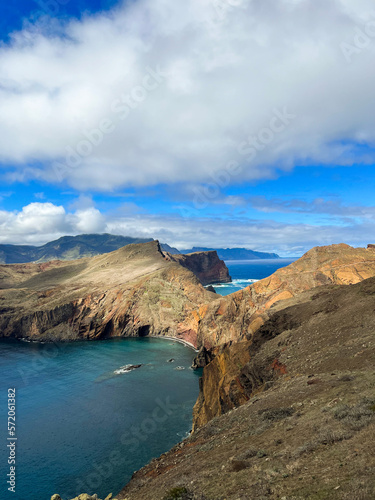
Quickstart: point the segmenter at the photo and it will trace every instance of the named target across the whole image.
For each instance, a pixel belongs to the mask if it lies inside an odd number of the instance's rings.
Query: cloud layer
[[[374,114],[371,105],[375,83],[375,17],[373,2],[365,0],[236,0],[187,0],[183,2],[168,0],[139,0],[106,13],[63,24],[44,18],[14,34],[12,43],[0,48],[0,160],[9,180],[42,179],[54,183],[65,182],[81,191],[92,189],[110,191],[121,186],[184,182],[206,182],[232,160],[247,166],[231,180],[272,178],[277,170],[290,170],[294,165],[318,162],[349,165],[356,161],[370,163],[373,159],[371,147],[375,144]],[[286,111],[294,117],[287,124],[275,118]]]
[[[127,214],[121,213],[102,214],[96,207],[80,203],[81,207],[68,211],[49,202],[43,203],[37,202],[26,206],[20,211],[0,211],[0,243],[40,245],[67,234],[74,235],[84,233],[108,233],[139,237],[154,238],[179,248],[187,248],[194,245],[219,248],[224,247],[245,247],[263,251],[277,252],[283,255],[300,255],[313,246],[344,242],[357,246],[366,246],[368,235],[373,233],[374,222],[365,218],[360,221],[349,220],[344,223],[333,223],[318,227],[313,225],[298,223],[292,224],[277,222],[270,219],[261,221],[238,217],[228,219],[199,217],[191,219],[176,215],[152,215],[136,213],[136,209]]]

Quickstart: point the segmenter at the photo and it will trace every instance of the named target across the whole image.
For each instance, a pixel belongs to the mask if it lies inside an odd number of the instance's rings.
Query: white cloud
[[[67,211],[61,206],[57,206],[50,203],[32,203],[18,212],[0,211],[0,243],[21,244],[42,244],[68,234],[73,235],[84,233],[109,233],[137,237],[154,238],[179,248],[189,248],[194,246],[217,247],[244,247],[262,251],[278,252],[282,255],[299,255],[314,246],[345,242],[357,246],[364,246],[369,242],[366,235],[374,233],[374,223],[365,219],[357,224],[316,226],[307,224],[282,223],[271,220],[253,220],[237,217],[227,219],[200,217],[190,219],[175,215],[151,215],[135,213],[127,210],[123,214],[120,210],[115,214],[104,214],[94,207],[78,208],[74,211]]]
[[[64,162],[68,147],[82,151],[88,135],[97,145],[75,168],[63,169],[63,175],[71,186],[82,190],[91,189],[108,190],[127,185],[147,185],[180,181],[198,182],[209,180],[212,173],[222,168],[230,160],[245,160],[237,152],[237,145],[268,126],[276,108],[286,108],[297,117],[263,149],[235,180],[272,177],[276,168],[289,170],[297,163],[321,162],[347,164],[352,162],[351,142],[375,143],[375,124],[371,105],[375,80],[375,35],[353,54],[351,65],[346,61],[341,46],[343,42],[353,45],[357,28],[364,29],[371,19],[375,21],[372,2],[365,0],[295,0],[243,1],[218,13],[210,0],[139,0],[105,14],[89,17],[63,25],[49,25],[44,18],[36,28],[30,27],[15,35],[12,44],[0,48],[0,162],[17,166],[12,179],[40,178],[57,184],[58,179],[52,165],[57,158]],[[152,74],[148,68],[161,69],[164,76]],[[132,95],[126,110],[120,101],[128,99]],[[93,134],[91,130],[101,128],[102,132]],[[374,159],[367,154],[363,161]],[[235,4],[222,0],[223,5]]]
[[[85,232],[102,232],[105,227],[104,219],[98,210],[92,207],[83,209],[79,209],[70,213],[65,210],[63,206],[57,206],[51,203],[48,202],[44,203],[32,203],[26,206],[20,211],[0,211],[0,243],[25,244],[42,244],[66,234],[77,234]]]

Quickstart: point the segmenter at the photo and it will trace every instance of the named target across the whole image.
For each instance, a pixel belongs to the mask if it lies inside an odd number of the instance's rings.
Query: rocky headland
[[[220,283],[227,283],[232,281],[227,268],[223,260],[220,260],[216,251],[203,251],[201,252],[196,252],[188,254],[180,254],[174,255],[168,254],[172,261],[176,262],[193,272],[199,279],[203,285],[210,285]]]
[[[52,340],[103,339],[118,336],[144,336],[148,335],[178,337],[195,345],[195,336],[185,329],[184,321],[187,315],[201,306],[215,299],[216,295],[206,290],[194,273],[168,257],[161,249],[157,240],[148,243],[129,245],[111,253],[74,261],[55,261],[44,263],[5,265],[0,266],[0,336],[22,338],[41,341]],[[201,258],[206,262],[207,258],[204,254]]]

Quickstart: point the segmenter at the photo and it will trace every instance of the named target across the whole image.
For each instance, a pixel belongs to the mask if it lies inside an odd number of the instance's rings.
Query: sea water
[[[228,295],[244,288],[259,280],[267,277],[274,273],[279,268],[285,267],[295,261],[297,258],[281,259],[270,259],[225,261],[232,279],[231,283],[218,284],[214,286],[217,293],[223,295]]]
[[[0,342],[0,434],[2,441],[0,460],[1,479],[0,498],[20,500],[49,500],[52,494],[59,493],[64,500],[73,498],[80,493],[98,494],[103,499],[111,492],[118,493],[130,479],[133,472],[172,447],[190,433],[192,422],[192,409],[198,395],[198,380],[200,373],[190,369],[195,352],[187,346],[168,340],[143,338],[139,339],[116,339],[103,341],[48,344],[5,341]],[[6,476],[9,472],[7,440],[7,400],[9,388],[16,388],[16,494],[7,491]],[[129,369],[129,365],[140,365],[139,369]]]

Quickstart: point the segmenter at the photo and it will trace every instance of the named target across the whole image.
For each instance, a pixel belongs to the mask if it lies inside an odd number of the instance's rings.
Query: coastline
[[[112,337],[108,339],[80,339],[58,340],[36,340],[23,337],[14,338],[12,337],[7,338],[15,341],[19,341],[27,343],[43,344],[50,343],[72,343],[81,341],[86,342],[100,342],[117,338],[117,339],[136,338],[141,338],[143,337],[127,336],[123,336],[119,335],[121,336]],[[148,335],[143,338],[149,338],[162,339],[174,341],[182,344],[190,348],[197,353],[200,351],[193,344],[185,340],[179,338],[167,336],[159,335]],[[8,339],[5,337],[1,337],[0,339]]]
[[[148,338],[155,338],[160,339],[171,340],[183,344],[188,347],[192,349],[196,352],[198,353],[199,351],[194,345],[187,341],[179,338],[159,335],[147,335]]]

